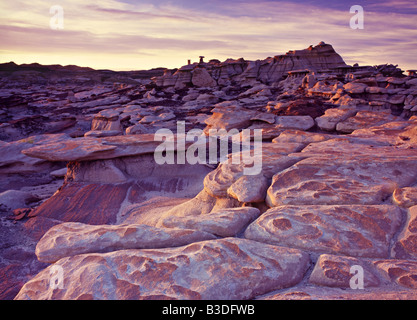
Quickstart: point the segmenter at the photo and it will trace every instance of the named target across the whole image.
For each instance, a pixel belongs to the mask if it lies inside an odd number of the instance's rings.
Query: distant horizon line
[[[44,64],[37,62],[23,63],[19,64],[13,61],[3,62],[0,61],[0,65],[9,64],[13,63],[17,66],[25,66],[36,65],[48,67],[49,66],[57,66],[65,68],[68,67],[74,67],[86,69],[90,69],[94,71],[102,71],[125,72],[146,71],[160,69],[165,69],[169,70],[178,69],[187,64],[181,66],[170,68],[172,67],[166,67],[162,66],[156,67],[151,67],[147,69],[121,69],[99,68],[95,68],[88,66],[83,66],[75,64]],[[415,70],[416,69],[403,68],[402,69],[400,65],[392,63],[386,63],[387,65],[391,64],[401,69],[402,71],[407,72],[411,70]],[[357,64],[360,66],[370,66],[385,65],[383,64],[362,64],[364,65]],[[242,58],[228,58],[222,62],[226,61],[229,59],[237,60]],[[198,64],[198,62],[193,62],[190,64]],[[345,62],[347,66],[354,66],[349,64]],[[257,61],[255,60],[245,60],[246,61]],[[209,59],[212,60],[219,60],[217,59]],[[270,57],[264,58],[266,59]],[[417,65],[416,68],[417,70]]]

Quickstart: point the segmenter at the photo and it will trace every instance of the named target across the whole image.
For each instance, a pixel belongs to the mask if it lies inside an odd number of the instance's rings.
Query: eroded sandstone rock
[[[224,239],[204,241],[177,248],[138,250],[123,250],[102,254],[84,254],[58,260],[55,265],[61,267],[65,276],[62,289],[54,288],[49,285],[51,269],[54,265],[48,267],[24,285],[16,297],[18,299],[112,299],[120,300],[141,299],[250,299],[270,291],[295,285],[301,280],[309,265],[309,255],[299,250],[267,245],[245,239],[228,238]]]
[[[330,253],[361,257],[379,257],[384,258],[389,256],[390,242],[393,236],[398,230],[401,224],[402,216],[401,212],[397,207],[386,205],[375,206],[351,205],[295,206],[281,206],[270,209],[262,215],[246,229],[245,234],[246,238],[266,243],[289,246],[321,253]]]
[[[326,110],[324,115],[315,119],[317,125],[320,129],[328,131],[332,131],[336,129],[337,124],[342,121],[344,121],[350,117],[355,115],[356,114],[356,110],[352,108],[353,109],[345,109],[331,108],[333,109],[328,109]]]
[[[403,287],[414,289],[417,289],[417,262],[413,261],[401,260],[384,260],[380,261],[377,261],[374,263],[377,268],[385,273],[386,277]]]
[[[37,244],[35,252],[39,261],[52,263],[62,258],[87,253],[99,253],[130,249],[137,249],[160,248],[175,247],[199,241],[216,239],[216,237],[206,232],[194,230],[173,228],[158,228],[145,225],[90,225],[74,222],[67,222],[53,227],[43,236]]]
[[[378,287],[381,283],[381,281],[376,270],[370,261],[364,259],[324,254],[318,259],[310,277],[308,282],[318,285],[331,287],[348,288],[352,288],[352,278],[358,271],[357,267],[360,267],[361,277],[363,274],[363,283],[359,284],[364,286],[362,288]],[[360,285],[358,284],[354,283],[354,285]]]
[[[346,204],[379,204],[391,196],[396,188],[405,186],[414,182],[417,176],[417,160],[405,157],[401,158],[367,157],[358,157],[354,160],[338,158],[331,160],[326,157],[312,157],[300,161],[291,167],[275,175],[272,179],[272,183],[267,192],[266,202],[270,207],[289,204],[299,205]]]

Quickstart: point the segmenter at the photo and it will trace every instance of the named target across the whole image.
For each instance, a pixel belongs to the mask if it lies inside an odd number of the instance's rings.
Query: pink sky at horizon
[[[156,1],[110,0],[85,2],[80,0],[45,1],[41,0],[16,0],[0,3],[0,27],[1,31],[0,62],[30,63],[76,65],[100,69],[125,70],[138,70],[159,67],[175,68],[186,64],[188,58],[196,62],[201,54],[210,59],[244,58],[250,61],[285,53],[290,50],[303,49],[323,41],[332,45],[348,64],[372,65],[388,63],[397,64],[404,70],[417,68],[417,5],[412,1],[360,1],[352,4],[363,4],[365,12],[365,29],[353,30],[348,26],[352,15],[349,11],[351,4],[345,5],[316,0],[290,1],[257,1],[243,0],[194,2],[184,1]],[[61,5],[64,10],[64,30],[52,30],[49,25],[52,14],[48,11],[52,5]]]

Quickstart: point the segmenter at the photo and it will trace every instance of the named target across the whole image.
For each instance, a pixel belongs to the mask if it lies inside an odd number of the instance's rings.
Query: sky
[[[417,69],[417,0],[365,0],[343,1],[319,0],[286,1],[268,0],[213,0],[201,1],[179,0],[99,0],[88,1],[82,0],[1,0],[0,5],[0,62],[30,63],[76,65],[98,69],[127,70],[139,70],[159,67],[176,68],[186,64],[189,58],[195,63],[202,54],[206,60],[215,59],[223,61],[229,58],[255,60],[286,53],[290,50],[304,49],[321,41],[332,44],[334,48],[343,58],[347,64],[372,65],[390,63],[399,65],[403,70]],[[363,9],[364,24],[362,29],[351,29],[350,20],[359,16],[349,11],[352,5],[360,5]],[[50,11],[56,4],[62,8],[62,19],[57,20],[57,11]],[[56,27],[59,21],[63,22],[61,29]]]

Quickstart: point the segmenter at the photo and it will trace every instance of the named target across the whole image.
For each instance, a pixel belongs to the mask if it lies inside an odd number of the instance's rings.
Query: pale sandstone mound
[[[231,129],[235,129],[239,130],[243,129],[247,127],[251,124],[251,119],[258,114],[256,111],[245,108],[233,103],[221,103],[211,110],[212,116],[205,120],[205,122],[207,125],[204,130],[208,135],[211,129],[216,130],[224,129],[228,131]]]
[[[311,116],[278,116],[276,121],[277,125],[278,128],[287,129],[295,129],[302,130],[306,131],[310,129],[315,125],[314,120]]]
[[[390,196],[396,188],[408,185],[417,179],[417,160],[412,158],[408,159],[405,157],[397,159],[393,158],[365,157],[352,160],[335,157],[334,159],[314,157],[302,160],[291,167],[275,175],[267,192],[266,202],[270,207],[288,204],[300,205],[339,204],[379,204]]]
[[[309,255],[299,250],[267,245],[244,239],[227,238],[225,239],[199,242],[182,247],[150,250],[124,250],[103,254],[87,254],[64,258],[44,270],[23,286],[15,299],[115,299],[119,300],[138,299],[250,299],[273,290],[294,286],[301,280],[309,265]],[[63,289],[54,289],[49,285],[51,269],[55,266],[61,266],[64,274]]]
[[[309,300],[401,300],[415,300],[417,297],[416,287],[417,263],[414,261],[391,259],[382,259],[356,258],[337,255],[323,254],[319,256],[312,273],[308,276],[308,286],[298,285],[292,288],[283,290],[265,295],[260,299],[273,300],[290,300],[294,299]]]
[[[370,111],[364,110],[366,111],[358,111],[355,116],[349,118],[343,121],[338,122],[336,126],[336,130],[340,132],[347,133],[351,133],[355,130],[372,126],[380,125],[381,124],[394,121],[399,119],[391,114],[391,112],[385,111]]]
[[[210,195],[217,198],[226,198],[229,194],[234,198],[242,200],[257,200],[252,202],[258,202],[261,198],[265,199],[265,184],[261,182],[265,178],[269,180],[276,173],[289,167],[301,159],[299,158],[286,156],[290,153],[301,150],[304,145],[301,143],[262,143],[262,151],[258,151],[259,154],[245,151],[238,155],[242,160],[240,164],[234,164],[231,156],[217,167],[214,171],[210,172],[204,179],[204,189]],[[261,181],[253,185],[248,190],[244,190],[239,186],[245,182],[239,179],[246,174],[247,178],[241,179],[252,179],[245,170],[255,169],[259,166],[260,171],[253,175],[260,177]]]
[[[145,225],[90,225],[74,222],[68,222],[50,228],[37,244],[35,253],[40,261],[52,263],[64,257],[72,256],[85,253],[99,253],[108,252],[126,249],[137,249],[160,248],[181,246],[187,244],[199,241],[216,239],[213,235],[202,231],[172,228],[157,228]]]
[[[393,236],[401,225],[402,217],[401,211],[396,207],[387,205],[373,206],[351,205],[336,205],[330,206],[325,205],[321,206],[280,206],[269,210],[261,216],[246,229],[245,234],[246,238],[271,244],[283,245],[321,253],[332,253],[364,257],[379,257],[384,258],[389,257],[390,242]]]
[[[401,289],[411,289],[410,293],[414,292],[414,295],[417,295],[416,289],[417,285],[416,277],[417,273],[417,262],[404,260],[392,259],[382,259],[384,260],[372,259],[356,258],[323,254],[319,258],[311,275],[308,282],[315,284],[329,287],[350,288],[351,284],[352,275],[358,271],[350,272],[361,267],[363,271],[363,289],[379,287],[380,288],[389,288],[393,291]]]
[[[337,128],[336,127],[339,122],[342,122],[355,115],[356,114],[356,110],[354,108],[350,109],[331,108],[326,110],[324,115],[315,119],[316,122],[318,127],[323,130],[328,131],[333,131]]]
[[[137,135],[117,136],[99,138],[89,137],[77,138],[73,139],[69,138],[58,142],[46,143],[22,151],[26,156],[43,159],[50,161],[86,161],[108,159],[154,153],[156,147],[160,145],[162,141],[155,139],[155,134],[141,134]],[[176,143],[173,143],[174,147],[167,150],[172,152],[176,150]],[[175,135],[173,142],[177,141]]]

